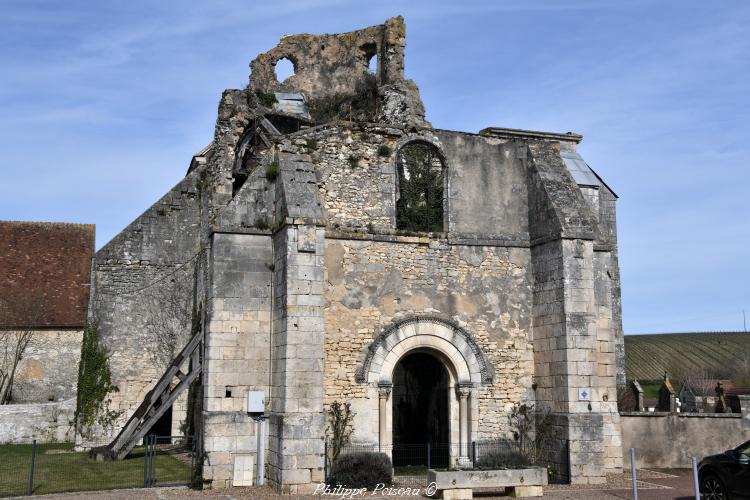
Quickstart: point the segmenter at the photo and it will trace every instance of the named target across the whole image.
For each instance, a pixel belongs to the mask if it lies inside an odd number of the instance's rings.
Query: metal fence
[[[447,469],[456,468],[480,470],[533,467],[546,467],[548,471],[548,479],[550,483],[568,483],[570,476],[568,456],[569,442],[561,440],[542,445],[520,446],[514,442],[503,440],[472,442],[462,450],[460,444],[452,443],[398,444],[390,446],[380,446],[376,444],[348,444],[340,450],[339,456],[359,452],[378,452],[387,454],[392,462],[394,470],[394,484],[426,486],[428,469]],[[326,442],[325,478],[329,478],[334,452]]]
[[[194,440],[190,437],[152,436],[145,437],[142,445],[134,448],[123,460],[111,461],[99,461],[90,457],[87,451],[76,451],[71,443],[34,444],[10,444],[0,445],[0,497],[31,495],[54,493],[150,487],[157,486],[190,484],[195,466]]]

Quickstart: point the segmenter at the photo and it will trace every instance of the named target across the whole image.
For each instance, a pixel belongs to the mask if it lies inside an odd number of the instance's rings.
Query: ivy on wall
[[[87,324],[84,329],[79,368],[75,420],[77,432],[86,437],[90,436],[93,427],[98,426],[105,428],[110,428],[123,412],[111,410],[109,407],[111,400],[108,395],[119,390],[111,381],[111,375],[108,364],[108,355],[106,351],[99,343],[98,327],[93,324]]]

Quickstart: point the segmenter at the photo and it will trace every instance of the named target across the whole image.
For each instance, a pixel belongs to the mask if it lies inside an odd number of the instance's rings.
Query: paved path
[[[235,488],[228,490],[212,490],[198,491],[181,487],[123,490],[104,492],[75,493],[38,496],[34,498],[49,500],[167,500],[190,498],[201,499],[199,498],[229,500],[280,500],[292,498],[321,499],[330,499],[337,500],[341,497],[304,496],[293,497],[280,495],[267,487],[253,488]],[[639,500],[694,500],[691,470],[669,471],[669,474],[653,474],[660,477],[644,477],[643,481],[648,488],[639,489]],[[545,489],[544,499],[567,500],[611,500],[632,499],[632,490],[607,488],[564,486],[555,486]],[[485,495],[477,492],[475,499],[509,498],[504,496]],[[354,498],[385,498],[369,496]],[[406,498],[404,497],[388,496],[387,498]],[[18,497],[26,500],[30,497]],[[415,498],[427,498],[423,496]]]

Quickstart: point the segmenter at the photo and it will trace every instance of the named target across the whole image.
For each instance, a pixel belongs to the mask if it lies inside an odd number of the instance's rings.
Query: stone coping
[[[428,482],[434,482],[438,490],[482,488],[489,487],[497,488],[523,486],[543,486],[548,484],[548,475],[546,467],[533,467],[521,469],[473,470],[438,471],[433,469],[428,469]]]
[[[676,412],[653,411],[655,412],[620,412],[620,416],[635,417],[663,417],[673,415],[678,417],[697,418],[742,418],[741,413],[706,413],[684,412],[677,413]]]

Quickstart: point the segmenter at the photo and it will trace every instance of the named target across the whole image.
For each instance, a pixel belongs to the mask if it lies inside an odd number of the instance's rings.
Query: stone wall
[[[248,417],[245,410],[247,390],[262,390],[268,395],[270,391],[271,310],[273,257],[270,235],[234,234],[215,234],[213,238],[211,260],[211,282],[207,307],[207,318],[205,342],[205,362],[203,374],[203,446],[208,455],[203,477],[215,487],[232,487],[232,477],[235,461],[255,452],[257,424]]]
[[[76,402],[75,397],[60,402],[24,404],[0,405],[0,444],[11,443],[17,444],[30,443],[35,439],[39,443],[71,442],[74,438],[74,430],[73,426]]]
[[[13,403],[49,402],[75,398],[83,330],[67,329],[62,330],[52,329],[34,331],[30,342],[22,359],[19,363],[13,386]]]
[[[438,315],[462,325],[480,346],[494,372],[493,384],[477,387],[478,415],[472,424],[477,440],[505,435],[508,431],[507,414],[513,404],[532,400],[531,383],[533,373],[532,350],[528,334],[530,327],[530,256],[527,248],[454,245],[445,240],[395,236],[390,242],[380,238],[346,239],[340,236],[326,239],[326,401],[352,401],[360,416],[355,421],[355,437],[362,441],[377,442],[377,426],[367,419],[377,411],[377,399],[367,399],[369,387],[355,381],[355,371],[361,366],[367,348],[377,335],[397,319],[417,315]]]
[[[750,429],[744,429],[742,425],[742,416],[738,414],[672,413],[663,412],[630,412],[621,414],[622,438],[622,452],[626,468],[630,466],[630,448],[636,448],[636,459],[637,467],[648,468],[686,468],[691,466],[691,456],[702,458],[708,455],[719,453],[738,446],[744,442],[750,440]]]
[[[112,382],[120,390],[112,394],[112,409],[124,411],[113,432],[124,424],[171,361],[170,345],[176,355],[190,337],[190,323],[194,307],[200,306],[195,300],[197,276],[203,272],[204,255],[200,250],[200,171],[196,170],[188,175],[163,197],[96,253],[93,266],[92,297],[89,314],[91,320],[98,325],[101,344],[108,350]],[[186,394],[173,405],[172,420],[172,435],[180,434],[186,411]]]

